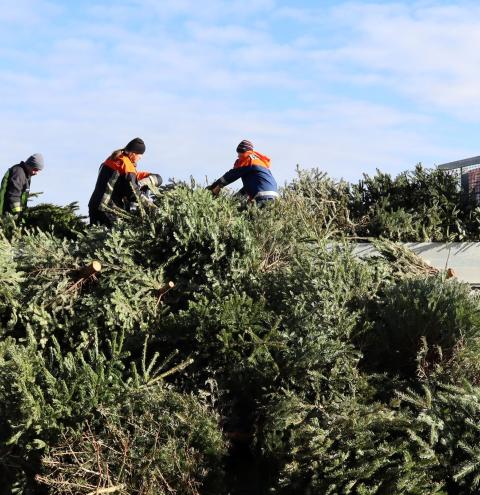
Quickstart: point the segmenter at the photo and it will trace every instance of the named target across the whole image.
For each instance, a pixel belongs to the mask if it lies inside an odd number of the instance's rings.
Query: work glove
[[[150,174],[150,175],[138,181],[138,185],[141,190],[150,189],[153,187],[157,187],[157,188],[161,185],[163,181],[161,176],[158,174]]]
[[[220,181],[218,180],[206,187],[206,189],[211,191],[214,196],[218,196],[222,187],[222,185]]]

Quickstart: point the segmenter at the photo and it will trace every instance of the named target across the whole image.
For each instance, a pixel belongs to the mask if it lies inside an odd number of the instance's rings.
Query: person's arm
[[[245,167],[233,168],[228,171],[218,180],[222,184],[222,188],[223,187],[232,183],[239,179],[250,172],[251,168],[247,166],[243,166]]]
[[[149,199],[147,195],[142,190],[142,188],[146,187],[150,184],[158,186],[162,183],[162,178],[157,174],[149,174],[144,178],[139,181],[139,173],[127,173],[126,177],[131,186],[133,194],[130,201],[130,206],[140,201],[144,206],[154,207],[154,204]],[[144,183],[148,180],[148,184]]]
[[[137,175],[135,172],[131,172],[126,174],[126,179],[131,186],[132,190],[134,193],[134,195],[141,195],[140,187],[139,187],[137,179]]]
[[[140,171],[136,174],[138,182],[139,181],[146,178],[150,176],[152,174],[149,172],[144,171]]]
[[[152,187],[160,187],[163,181],[162,177],[158,174],[150,173],[145,177],[140,179],[139,178],[137,173],[138,184],[141,190],[143,191]]]
[[[214,195],[216,195],[219,193],[220,189],[232,183],[240,178],[250,172],[250,167],[240,167],[238,168],[233,168],[228,171],[221,177],[211,184],[207,189],[211,190]]]
[[[24,171],[21,167],[14,167],[11,171],[7,186],[5,206],[5,209],[13,214],[19,214],[23,211],[22,198],[22,193],[26,183],[27,179],[26,175]]]

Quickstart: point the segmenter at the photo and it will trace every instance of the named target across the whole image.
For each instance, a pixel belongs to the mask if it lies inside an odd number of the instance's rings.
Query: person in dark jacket
[[[228,171],[208,187],[214,195],[218,195],[221,189],[225,186],[241,178],[243,186],[239,193],[247,195],[250,201],[255,201],[258,205],[262,205],[266,202],[274,200],[278,197],[277,184],[270,170],[270,158],[254,150],[253,144],[247,140],[242,140],[237,147],[236,150],[238,157],[234,164],[233,168]]]
[[[26,160],[9,168],[5,174],[0,184],[0,214],[3,215],[9,213],[15,215],[21,215],[26,208],[30,189],[31,177],[35,175],[44,168],[44,161],[43,157],[39,152],[31,156]]]
[[[161,179],[159,175],[146,172],[138,172],[136,166],[146,149],[144,141],[139,138],[134,138],[122,149],[114,151],[101,165],[95,188],[88,204],[89,209],[90,223],[111,226],[117,218],[114,209],[119,208],[125,211],[129,211],[131,206],[142,194],[141,187],[146,178],[155,179],[156,186],[161,184]]]

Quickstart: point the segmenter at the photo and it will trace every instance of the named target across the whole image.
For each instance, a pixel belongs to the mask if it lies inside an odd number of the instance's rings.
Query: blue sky
[[[296,163],[305,168],[319,167],[334,177],[357,181],[363,172],[373,174],[376,168],[396,174],[421,162],[426,166],[480,154],[478,139],[480,113],[480,5],[476,2],[420,1],[372,2],[257,0],[120,0],[112,1],[4,0],[0,13],[0,109],[3,123],[0,140],[3,169],[37,152],[43,152],[48,167],[33,181],[32,190],[45,192],[40,200],[63,204],[78,200],[84,212],[101,162],[112,151],[139,135],[148,146],[139,168],[160,173],[165,178],[214,180],[233,164],[236,144],[242,139],[252,139],[258,150],[272,157],[272,170],[280,184],[294,176]]]

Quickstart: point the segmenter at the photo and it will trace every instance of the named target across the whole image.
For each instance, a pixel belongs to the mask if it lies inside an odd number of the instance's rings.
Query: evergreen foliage
[[[5,493],[126,493],[233,494],[247,493],[404,494],[477,494],[480,477],[478,443],[480,414],[479,301],[466,286],[434,273],[406,250],[385,239],[376,239],[382,257],[362,261],[352,254],[351,238],[381,234],[390,240],[477,239],[477,209],[461,194],[453,176],[420,168],[394,179],[380,173],[355,185],[333,181],[319,171],[301,172],[283,191],[282,200],[265,208],[241,205],[226,193],[215,200],[208,191],[184,184],[165,190],[133,212],[125,213],[113,229],[85,227],[72,206],[35,209],[24,223],[2,218],[0,245],[0,473]],[[91,273],[84,270],[95,259],[101,264],[101,272]]]
[[[44,473],[37,478],[51,488],[51,493],[62,494],[77,494],[88,493],[102,488],[117,487],[117,493],[167,494],[172,492],[191,495],[198,494],[200,490],[216,490],[222,477],[221,460],[224,450],[224,441],[210,410],[192,396],[177,393],[164,387],[133,392],[121,398],[119,403],[99,409],[93,424],[87,422],[82,430],[69,430],[51,450],[49,457],[44,459]]]
[[[278,492],[289,494],[297,493],[352,494],[441,494],[444,484],[439,473],[439,460],[435,451],[436,433],[429,421],[416,417],[407,411],[394,409],[385,404],[374,402],[365,405],[352,397],[323,402],[305,402],[288,394],[270,407],[268,414],[268,429],[276,435],[282,432],[282,442],[267,443],[269,456],[280,456],[283,464],[280,474]]]
[[[436,241],[442,242],[455,241],[479,241],[480,210],[472,196],[461,190],[458,176],[442,170],[425,169],[419,163],[413,171],[404,172],[395,177],[379,171],[372,177],[367,175],[355,185],[342,181],[336,182],[316,169],[308,171],[299,171],[299,176],[286,188],[286,196],[291,193],[300,198],[301,204],[308,206],[303,215],[319,219],[323,225],[329,225],[331,229],[344,234],[359,237],[381,237],[395,241],[413,242]]]
[[[431,369],[437,359],[448,360],[453,357],[460,343],[463,348],[473,346],[476,350],[480,332],[480,310],[478,299],[472,296],[468,285],[443,280],[441,276],[416,279],[406,279],[386,288],[376,301],[367,317],[371,317],[370,322],[374,319],[374,324],[360,336],[357,343],[363,351],[365,367],[410,376],[415,374],[418,366],[417,358],[421,352],[423,370]]]
[[[85,228],[84,217],[78,216],[77,212],[79,207],[77,202],[73,202],[65,206],[60,206],[44,203],[28,208],[25,213],[22,219],[23,223],[30,228],[35,227],[44,231],[50,231],[60,237],[65,237],[71,239],[75,239]]]
[[[479,210],[473,199],[460,190],[458,177],[445,171],[424,169],[419,163],[414,171],[401,173],[395,178],[378,171],[374,177],[365,176],[359,183],[351,187],[350,196],[350,208],[354,219],[363,219],[361,228],[357,231],[359,235],[376,237],[380,236],[399,241],[443,241],[478,240]]]

